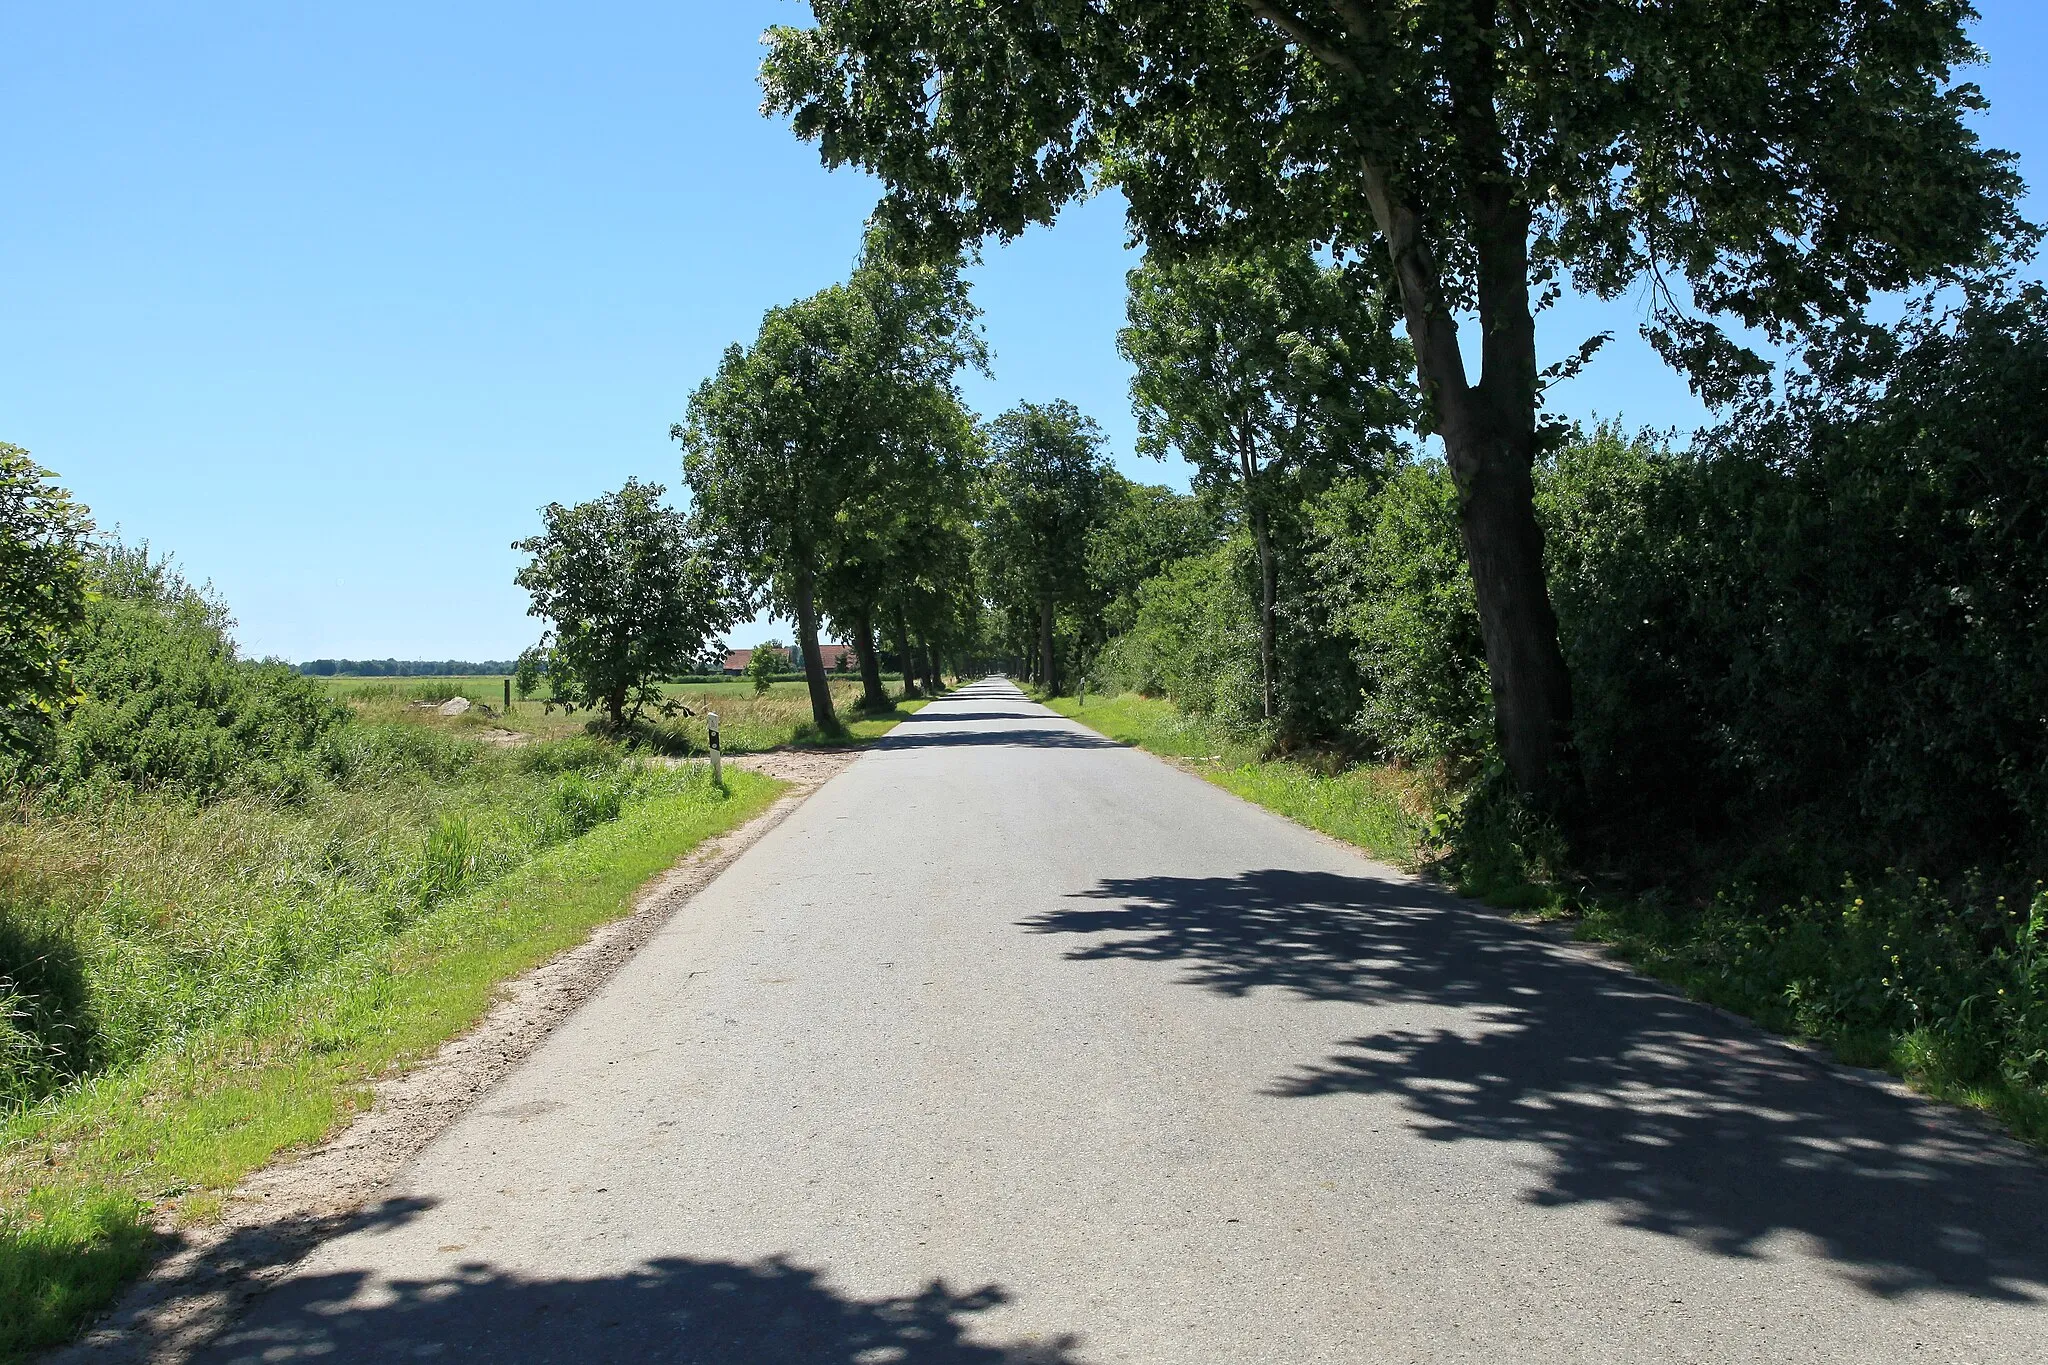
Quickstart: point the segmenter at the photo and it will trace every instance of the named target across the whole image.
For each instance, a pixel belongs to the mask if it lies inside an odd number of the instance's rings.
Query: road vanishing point
[[[904,723],[736,860],[549,1040],[434,1142],[350,1231],[322,1245],[214,1342],[208,1361],[688,1362],[692,1365],[1262,1365],[1266,1362],[2031,1362],[2048,1352],[2048,1166],[1957,1114],[1812,1059],[1643,978],[1370,861],[1148,755],[1114,744],[989,680],[950,695]]]

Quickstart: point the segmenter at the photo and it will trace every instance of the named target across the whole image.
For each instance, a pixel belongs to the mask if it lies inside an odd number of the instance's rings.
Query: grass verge
[[[1431,792],[1417,775],[1385,767],[1357,766],[1326,773],[1295,761],[1260,758],[1256,744],[1232,736],[1210,719],[1179,712],[1169,701],[1127,694],[1081,702],[1069,696],[1044,699],[1044,705],[1117,741],[1182,761],[1190,771],[1256,804],[1353,845],[1379,859],[1408,869],[1417,866],[1424,819],[1431,805]]]
[[[783,784],[735,769],[721,794],[702,782],[648,797],[580,836],[549,848],[501,877],[443,901],[400,933],[345,957],[236,1013],[169,1042],[132,1065],[98,1076],[0,1124],[0,1361],[64,1340],[148,1263],[153,1219],[203,1222],[240,1179],[281,1152],[317,1142],[366,1106],[376,1077],[425,1057],[486,1012],[498,984],[539,964],[628,910],[638,888],[701,843],[764,810]]]

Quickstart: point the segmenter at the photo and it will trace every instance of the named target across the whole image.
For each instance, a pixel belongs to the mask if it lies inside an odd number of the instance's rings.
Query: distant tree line
[[[517,665],[515,660],[473,662],[457,660],[375,660],[317,659],[297,664],[298,672],[311,676],[382,677],[488,676],[513,673]]]

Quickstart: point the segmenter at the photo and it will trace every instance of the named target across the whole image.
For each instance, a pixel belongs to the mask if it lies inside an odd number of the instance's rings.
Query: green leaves
[[[1065,399],[1045,404],[1023,403],[989,422],[986,434],[990,455],[984,498],[984,530],[999,597],[1027,611],[1049,601],[1056,606],[1082,601],[1088,590],[1087,537],[1104,510],[1109,465],[1101,450],[1105,440],[1098,425]]]
[[[51,721],[77,694],[67,657],[70,633],[83,624],[86,607],[85,539],[93,527],[86,510],[54,483],[54,475],[32,462],[27,451],[0,441],[0,757],[24,755],[47,739]]]
[[[529,614],[550,622],[545,648],[551,699],[571,706],[604,707],[614,726],[662,701],[657,682],[669,674],[686,672],[714,637],[736,621],[743,599],[691,537],[684,515],[660,503],[665,489],[629,478],[621,490],[573,507],[552,504],[542,511],[544,531],[512,545],[532,557],[515,580],[533,596]],[[522,658],[522,696],[532,683],[529,660]]]
[[[1139,451],[1157,457],[1173,451],[1195,466],[1198,481],[1225,485],[1247,483],[1269,469],[1296,470],[1313,464],[1332,474],[1384,468],[1400,430],[1414,421],[1409,348],[1393,340],[1380,279],[1363,265],[1322,264],[1304,247],[1169,260],[1149,259],[1129,275],[1128,325],[1118,333],[1118,352],[1135,367],[1131,387],[1139,424]]]
[[[762,74],[766,110],[787,115],[830,165],[861,164],[888,185],[885,220],[946,253],[990,235],[1007,240],[1104,182],[1123,190],[1135,234],[1162,256],[1209,247],[1309,243],[1361,249],[1410,221],[1431,266],[1436,296],[1410,306],[1469,308],[1478,300],[1480,257],[1519,205],[1528,215],[1526,284],[1568,271],[1580,288],[1611,297],[1653,280],[1652,332],[1673,362],[1708,380],[1730,373],[1729,353],[1680,323],[1720,314],[1777,337],[1856,311],[1870,295],[2025,248],[2033,235],[2014,208],[2020,186],[2009,155],[1981,147],[1963,121],[1982,96],[1952,73],[1977,57],[1963,29],[1972,12],[1953,0],[1675,0],[1666,4],[1497,5],[1435,0],[1388,6],[1302,0],[813,0],[814,27],[771,29]]]

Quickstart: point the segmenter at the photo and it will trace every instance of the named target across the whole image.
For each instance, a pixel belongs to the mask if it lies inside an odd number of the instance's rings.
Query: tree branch
[[[1292,41],[1324,64],[1360,80],[1365,79],[1362,67],[1352,56],[1317,33],[1303,20],[1267,0],[1240,0],[1254,15],[1272,24]]]

